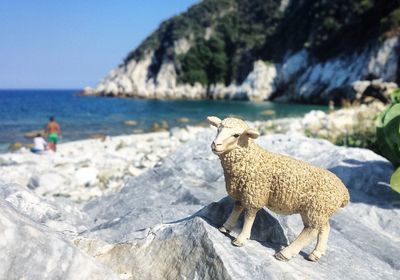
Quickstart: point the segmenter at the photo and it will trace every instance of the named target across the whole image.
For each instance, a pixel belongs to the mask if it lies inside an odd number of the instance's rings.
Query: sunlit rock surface
[[[299,215],[281,216],[264,209],[259,212],[253,228],[251,240],[242,249],[230,245],[231,237],[221,234],[217,228],[229,214],[233,201],[225,197],[224,180],[218,158],[211,153],[209,146],[216,132],[207,128],[193,140],[178,147],[175,153],[165,158],[153,168],[136,177],[131,178],[119,192],[105,196],[84,205],[81,209],[67,212],[63,206],[39,197],[32,190],[25,193],[18,187],[2,187],[7,190],[0,192],[2,222],[0,226],[0,232],[3,236],[0,248],[0,259],[7,259],[9,255],[15,256],[12,263],[3,261],[0,265],[0,271],[7,271],[9,278],[26,262],[21,246],[25,243],[38,250],[59,254],[68,248],[81,255],[78,269],[102,269],[106,266],[122,279],[344,279],[397,279],[399,270],[400,246],[400,196],[391,191],[387,183],[393,170],[388,161],[368,150],[337,147],[325,141],[290,135],[273,135],[263,136],[257,141],[264,147],[275,152],[284,153],[328,169],[337,174],[349,188],[352,202],[333,216],[331,223],[332,228],[327,253],[318,263],[310,263],[303,257],[313,249],[309,245],[300,255],[286,263],[273,259],[274,252],[295,238],[303,227]],[[24,271],[27,279],[45,279],[45,269],[28,264]],[[20,242],[7,236],[9,229],[22,233],[18,235]],[[27,234],[25,224],[35,229],[35,239]],[[71,279],[67,272],[59,268],[60,279]],[[112,279],[105,272],[97,279]],[[53,220],[59,222],[60,230],[50,224]],[[43,232],[51,241],[41,242]],[[58,257],[50,254],[44,259],[48,261]],[[53,245],[58,244],[58,250],[48,250]],[[239,224],[231,236],[236,236],[239,230]],[[66,231],[68,227],[75,230]]]
[[[74,246],[62,235],[30,219],[4,200],[0,200],[0,279],[110,279],[118,279],[117,275],[110,269],[106,266],[101,264]]]

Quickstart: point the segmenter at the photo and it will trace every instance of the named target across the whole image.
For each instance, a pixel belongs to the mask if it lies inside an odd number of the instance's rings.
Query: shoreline
[[[6,152],[9,145],[18,142],[25,144],[30,144],[31,140],[23,138],[26,133],[42,129],[49,116],[54,115],[60,124],[63,131],[64,141],[88,139],[90,135],[99,133],[112,136],[153,131],[153,124],[159,128],[180,127],[187,125],[195,125],[205,121],[206,115],[217,115],[224,117],[231,115],[241,116],[244,120],[266,120],[285,117],[301,116],[312,110],[325,110],[329,108],[324,106],[267,102],[255,102],[216,100],[146,100],[113,98],[86,98],[76,97],[73,91],[61,90],[55,92],[49,91],[23,91],[16,93],[7,91],[1,96],[10,104],[0,114],[2,121],[0,132],[1,153]],[[70,104],[62,107],[55,113],[53,109],[60,104]],[[26,100],[22,106],[19,100]],[[133,124],[124,125],[128,121]]]
[[[64,145],[73,142],[85,141],[90,140],[101,140],[107,138],[114,138],[118,137],[131,136],[150,135],[160,133],[169,133],[173,130],[180,129],[186,129],[187,127],[194,128],[201,128],[206,126],[206,122],[201,122],[193,124],[185,125],[184,122],[182,127],[176,126],[169,128],[165,128],[161,127],[155,129],[151,128],[147,131],[140,128],[137,129],[137,132],[134,132],[134,128],[132,133],[111,134],[95,133],[91,134],[87,137],[78,138],[76,139],[64,138],[64,137],[59,140],[57,147],[60,145]],[[4,143],[0,143],[0,155],[17,152],[25,149],[29,150],[33,145],[32,141],[33,138],[24,137],[24,140],[12,142]],[[24,133],[30,133],[34,131],[29,131]],[[16,145],[15,148],[12,146]],[[45,138],[46,142],[48,140]]]
[[[208,129],[208,127],[191,126],[187,125],[185,128],[175,127],[165,131],[102,137],[98,139],[86,139],[70,141],[59,144],[56,153],[49,151],[39,155],[31,153],[29,149],[23,148],[17,151],[0,153],[0,183],[15,183],[27,187],[42,196],[66,197],[77,203],[83,203],[110,193],[118,192],[130,179],[139,175],[155,166],[166,157],[176,151],[179,146],[195,138],[198,133]],[[333,143],[356,128],[368,127],[373,124],[373,116],[383,108],[382,104],[341,109],[327,113],[320,111],[311,111],[303,117],[283,118],[266,121],[247,122],[250,126],[258,130],[261,135],[276,133],[326,139]]]

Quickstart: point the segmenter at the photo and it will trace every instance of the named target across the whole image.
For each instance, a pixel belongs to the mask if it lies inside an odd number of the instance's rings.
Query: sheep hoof
[[[232,244],[233,245],[238,247],[242,247],[244,244],[244,242],[237,239],[235,239],[231,242]]]
[[[319,254],[316,254],[313,252],[311,253],[307,256],[307,260],[314,262],[318,261],[322,255],[319,256]]]
[[[283,252],[277,252],[274,256],[277,260],[281,261],[285,261],[286,262],[290,260],[281,253]]]
[[[227,235],[230,233],[230,230],[226,229],[224,226],[220,226],[222,227],[219,227],[219,231],[224,234]]]

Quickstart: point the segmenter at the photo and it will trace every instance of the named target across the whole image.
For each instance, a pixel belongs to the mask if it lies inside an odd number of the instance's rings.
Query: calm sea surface
[[[264,102],[259,103],[235,101],[171,101],[145,100],[74,96],[75,90],[0,90],[0,151],[6,150],[10,143],[17,141],[28,142],[32,141],[24,138],[24,132],[43,128],[47,121],[49,116],[55,116],[63,131],[63,141],[73,140],[86,138],[93,134],[105,134],[109,135],[128,134],[132,133],[134,129],[141,129],[145,131],[150,131],[152,123],[164,120],[168,122],[170,127],[186,125],[176,121],[183,116],[190,119],[189,124],[196,124],[204,121],[207,115],[216,115],[220,117],[231,115],[241,116],[247,120],[263,120],[293,116],[300,116],[313,109],[319,109],[326,110],[326,107],[305,105]],[[137,120],[137,126],[128,126],[123,123],[127,120]],[[270,116],[263,114],[267,110],[274,110],[276,115]]]

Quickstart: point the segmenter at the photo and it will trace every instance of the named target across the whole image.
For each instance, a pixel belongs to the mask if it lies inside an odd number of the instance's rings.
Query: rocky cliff
[[[400,1],[396,0],[373,1],[369,0],[346,1],[342,0],[327,1],[253,0],[205,0],[190,8],[187,12],[167,20],[136,49],[130,53],[122,64],[108,74],[94,89],[86,88],[84,94],[97,94],[111,96],[124,96],[141,98],[232,99],[264,100],[273,99],[301,101],[317,103],[325,103],[329,100],[356,99],[357,88],[354,83],[361,80],[380,80],[386,82],[399,82],[399,55]]]

